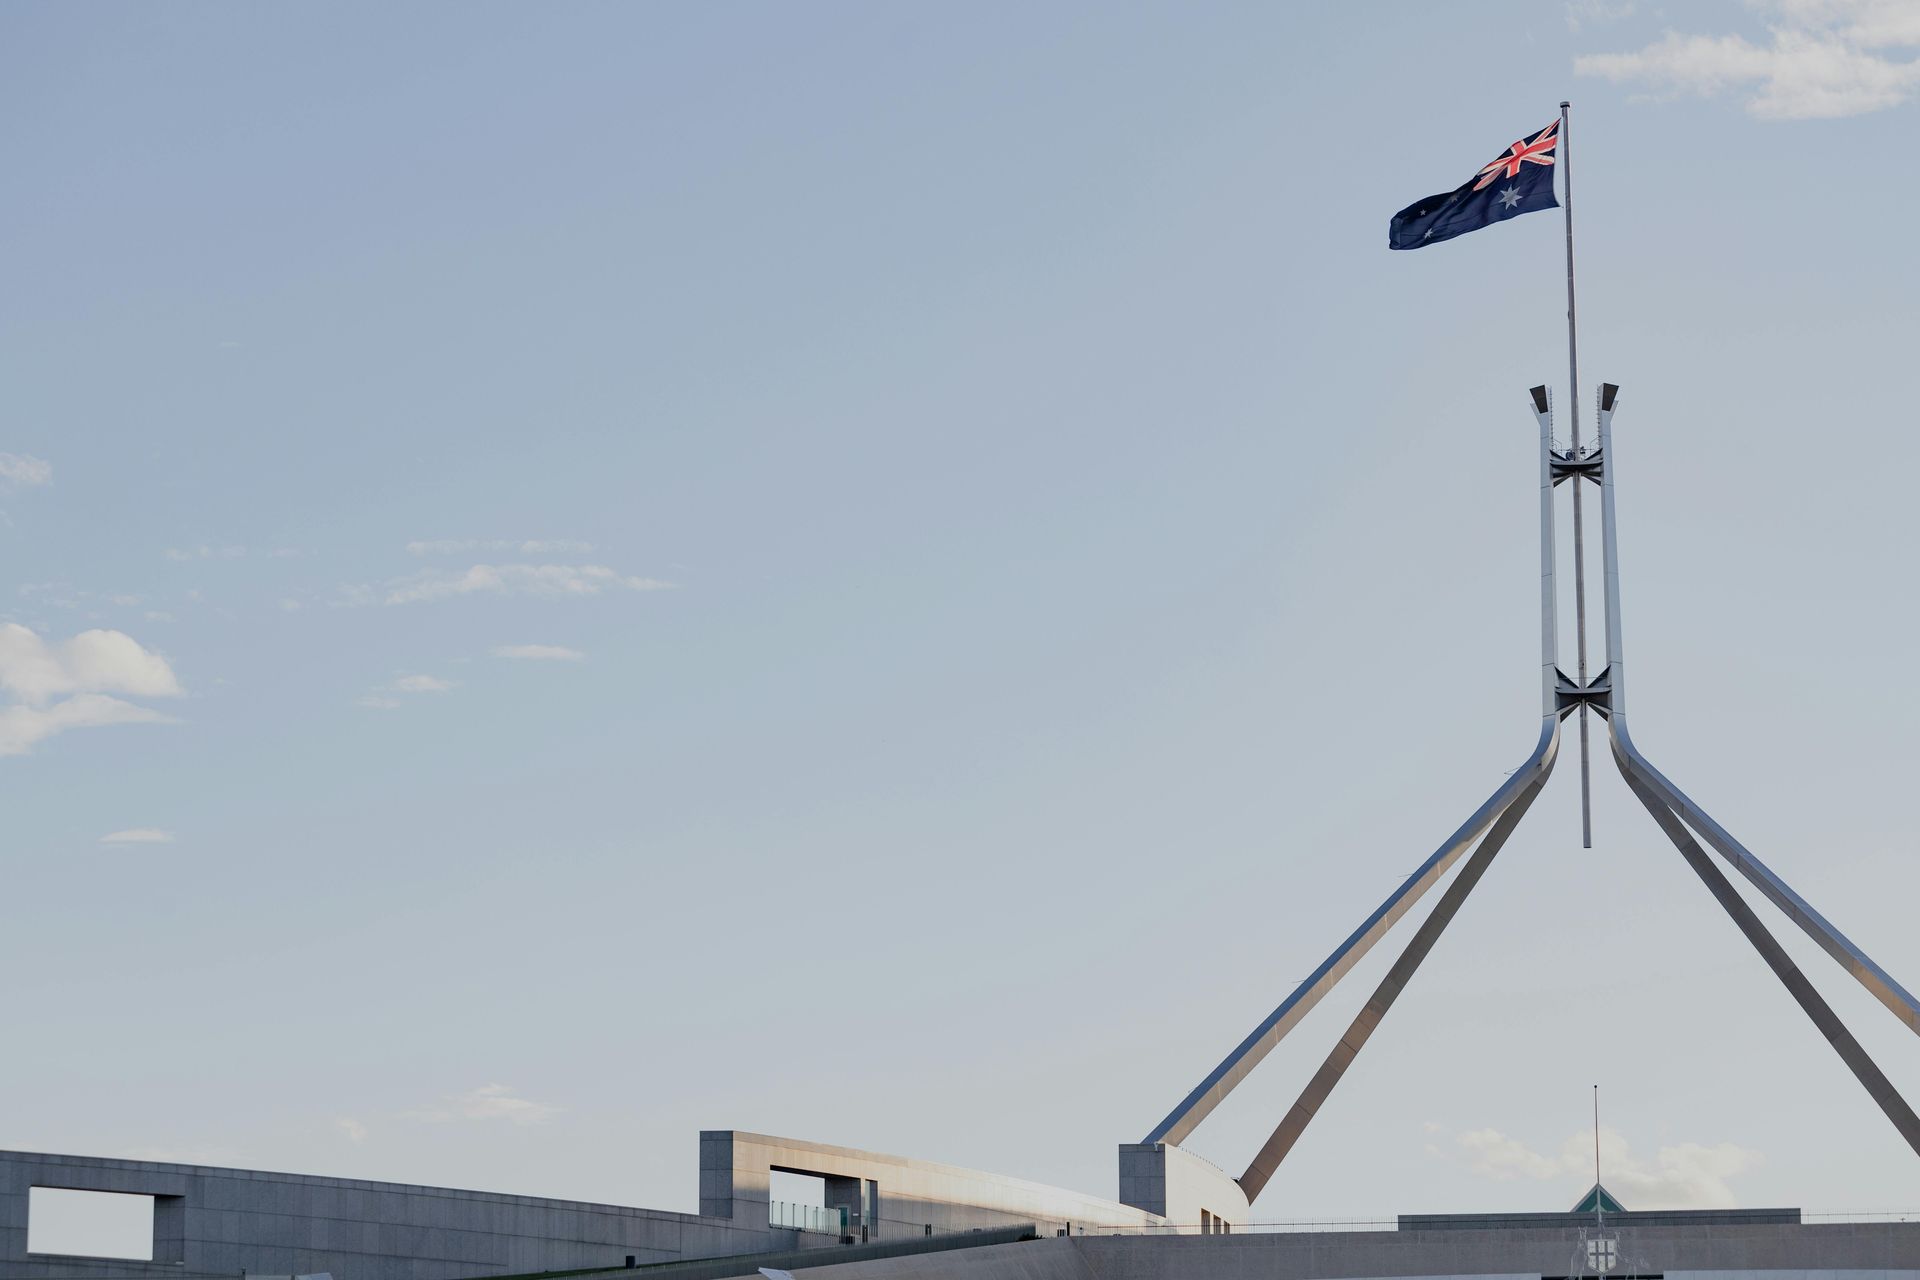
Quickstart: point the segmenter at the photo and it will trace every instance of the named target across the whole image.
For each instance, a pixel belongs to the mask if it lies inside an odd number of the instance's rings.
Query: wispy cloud
[[[540,539],[524,540],[502,539],[433,539],[408,542],[406,550],[417,557],[440,554],[455,554],[477,551],[510,551],[525,555],[586,554],[594,549],[592,543],[574,539]]]
[[[82,694],[44,708],[16,704],[0,709],[0,756],[26,754],[41,741],[71,729],[140,723],[171,723],[174,719],[158,711],[106,695]]]
[[[1457,1144],[1466,1155],[1471,1169],[1481,1176],[1504,1181],[1522,1177],[1543,1180],[1559,1178],[1565,1171],[1558,1160],[1534,1152],[1519,1140],[1510,1138],[1496,1130],[1490,1128],[1460,1133],[1456,1139]]]
[[[498,645],[491,650],[491,655],[500,658],[525,660],[578,662],[586,660],[585,652],[561,646],[541,644]]]
[[[111,832],[100,837],[98,843],[109,845],[158,844],[172,844],[176,842],[176,837],[173,832],[151,827],[143,827]]]
[[[197,546],[183,548],[177,547],[168,547],[164,553],[167,559],[178,562],[201,560],[220,559],[230,560],[244,558],[247,552],[245,547],[236,545],[216,546],[202,544]]]
[[[1659,40],[1635,52],[1582,55],[1575,60],[1576,73],[1645,86],[1656,96],[1739,94],[1749,114],[1764,121],[1845,118],[1897,106],[1920,94],[1920,60],[1893,52],[1920,47],[1920,6],[1909,0],[1760,0],[1756,5],[1767,19],[1767,41],[1758,44],[1739,34],[1687,34],[1669,31]]]
[[[398,708],[404,700],[396,695],[444,694],[457,687],[457,682],[426,674],[409,674],[398,677],[389,683],[378,687],[357,699],[358,705],[381,710]]]
[[[460,572],[426,571],[389,582],[381,598],[389,605],[443,600],[471,595],[526,595],[550,597],[594,596],[610,590],[652,591],[673,588],[674,583],[624,574],[604,565],[578,565],[510,563],[506,564],[477,564]]]
[[[492,1083],[444,1098],[440,1105],[406,1113],[408,1118],[437,1123],[460,1121],[505,1121],[517,1125],[528,1125],[541,1122],[560,1112],[561,1108],[517,1097],[508,1085]]]
[[[0,755],[23,755],[39,742],[69,729],[123,724],[168,722],[168,715],[110,695],[124,694],[136,697],[178,697],[184,693],[166,660],[117,630],[88,630],[60,643],[49,644],[29,628],[16,623],[0,623],[0,689],[14,701],[0,708]]]
[[[1762,1165],[1762,1154],[1727,1142],[1711,1145],[1689,1142],[1658,1148],[1650,1161],[1635,1156],[1622,1134],[1604,1127],[1599,1131],[1603,1182],[1631,1209],[1735,1207],[1738,1199],[1726,1180]],[[1454,1145],[1460,1159],[1472,1173],[1497,1181],[1562,1181],[1569,1187],[1586,1186],[1592,1171],[1593,1134],[1579,1132],[1566,1139],[1557,1155],[1545,1155],[1493,1128],[1458,1133]]]
[[[1633,15],[1638,7],[1635,0],[1567,0],[1564,6],[1565,17],[1569,28],[1576,32],[1587,26],[1604,24],[1619,21]]]
[[[38,487],[52,484],[53,466],[47,461],[27,455],[0,452],[0,483],[16,487]]]
[[[359,1120],[348,1118],[337,1118],[332,1123],[332,1127],[356,1145],[364,1143],[369,1135],[368,1126]]]

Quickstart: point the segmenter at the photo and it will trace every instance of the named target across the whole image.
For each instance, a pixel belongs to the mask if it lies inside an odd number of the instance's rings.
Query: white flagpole
[[[1583,410],[1578,371],[1573,235],[1573,207],[1569,129],[1570,101],[1560,102],[1561,114],[1558,150],[1564,177],[1564,203],[1567,276],[1569,359],[1569,396],[1572,456],[1577,460],[1581,455],[1581,422]],[[1575,475],[1570,478],[1573,491],[1573,543],[1576,610],[1577,678],[1583,688],[1588,682],[1588,657],[1586,631],[1582,477]],[[1583,700],[1579,707],[1580,766],[1583,848],[1591,848],[1589,723],[1588,704]]]
[[[1604,1194],[1601,1188],[1600,1138],[1598,1102],[1598,1083],[1593,1086],[1593,1117],[1595,1164],[1595,1200],[1596,1224],[1599,1229],[1604,1230]]]

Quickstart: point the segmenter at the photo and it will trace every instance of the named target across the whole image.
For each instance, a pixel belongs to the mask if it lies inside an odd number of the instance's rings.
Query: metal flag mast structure
[[[1569,387],[1575,399],[1570,428],[1570,448],[1573,458],[1583,457],[1580,435],[1582,415],[1578,406],[1577,313],[1575,287],[1569,101],[1562,100],[1558,141],[1565,196],[1563,204],[1567,269],[1567,319],[1569,354]],[[1583,687],[1589,680],[1586,632],[1585,558],[1581,485],[1572,490],[1576,625],[1577,679]],[[1578,708],[1579,722],[1582,841],[1583,848],[1591,848],[1591,799],[1588,706],[1584,703]]]
[[[1471,849],[1467,860],[1237,1182],[1250,1204],[1263,1190],[1402,992],[1542,789],[1557,760],[1561,721],[1577,711],[1581,716],[1583,837],[1589,835],[1585,719],[1589,711],[1605,720],[1614,760],[1628,786],[1723,909],[1916,1153],[1920,1155],[1920,1119],[1704,850],[1702,842],[1742,875],[1913,1031],[1920,1035],[1920,1002],[1641,755],[1629,732],[1622,634],[1612,426],[1620,388],[1608,382],[1599,387],[1596,444],[1580,447],[1569,190],[1567,204],[1569,351],[1574,410],[1569,449],[1556,448],[1548,389],[1538,385],[1529,392],[1538,427],[1540,524],[1541,714],[1532,754],[1461,825],[1145,1137],[1141,1145],[1179,1145],[1414,905]],[[1605,633],[1604,664],[1596,675],[1587,675],[1580,494],[1589,482],[1600,488]],[[1558,665],[1555,487],[1573,481],[1578,678],[1568,676]],[[1562,103],[1562,147],[1568,103]]]

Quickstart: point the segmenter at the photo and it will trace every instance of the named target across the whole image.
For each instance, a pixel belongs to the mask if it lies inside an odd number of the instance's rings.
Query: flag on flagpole
[[[1532,137],[1514,142],[1506,151],[1456,190],[1427,197],[1395,214],[1390,223],[1390,249],[1414,249],[1441,242],[1522,214],[1558,207],[1552,178],[1560,124],[1557,120]]]

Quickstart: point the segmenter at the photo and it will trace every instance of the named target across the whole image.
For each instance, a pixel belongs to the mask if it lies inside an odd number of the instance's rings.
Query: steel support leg
[[[1549,396],[1543,385],[1529,391],[1538,432],[1537,472],[1540,525],[1541,685],[1543,704],[1538,740],[1529,758],[1409,877],[1143,1139],[1142,1145],[1181,1143],[1370,949],[1528,789],[1545,780],[1558,747],[1560,721],[1557,619],[1554,485],[1558,456],[1553,449]]]
[[[1217,1106],[1420,898],[1446,873],[1481,834],[1512,806],[1520,793],[1544,778],[1551,769],[1558,742],[1557,721],[1544,722],[1539,743],[1525,763],[1343,942],[1143,1140],[1144,1144],[1181,1142]]]
[[[1627,783],[1719,903],[1915,1152],[1920,1154],[1920,1119],[1849,1031],[1694,838],[1673,808],[1667,805],[1653,787],[1637,775],[1629,759],[1616,743],[1615,759]]]
[[[1616,453],[1611,431],[1619,387],[1603,384],[1599,417],[1607,670],[1609,674],[1609,728],[1617,759],[1631,784],[1643,787],[1663,806],[1692,829],[1913,1031],[1920,1034],[1920,1002],[1652,765],[1636,748],[1627,724],[1627,676],[1622,639],[1615,478]]]
[[[1446,891],[1260,1151],[1238,1180],[1250,1204],[1259,1195],[1445,930],[1543,787],[1554,760],[1550,751],[1538,776],[1521,790],[1500,814]]]
[[[1618,756],[1631,786],[1637,780],[1663,805],[1677,815],[1821,947],[1912,1030],[1920,1034],[1920,1002],[1899,983],[1646,760],[1635,747],[1622,716],[1611,726]]]

